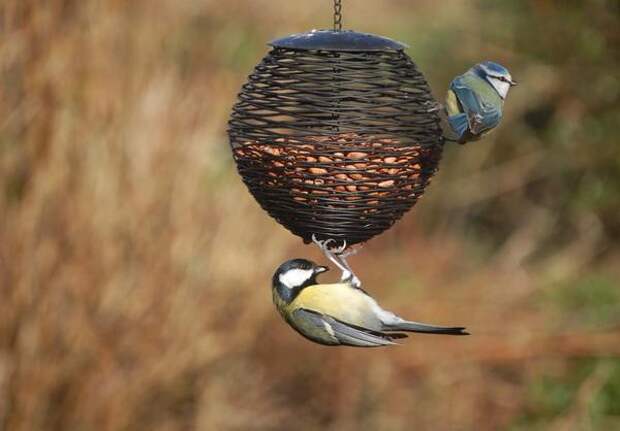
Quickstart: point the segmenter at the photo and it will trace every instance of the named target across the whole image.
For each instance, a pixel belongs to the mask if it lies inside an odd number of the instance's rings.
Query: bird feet
[[[441,111],[444,107],[441,103],[434,101],[430,100],[423,103],[427,108],[426,112],[436,112]]]
[[[481,128],[483,124],[484,117],[481,115],[477,113],[471,113],[468,117],[470,130],[474,135],[478,135],[481,131]]]
[[[314,233],[312,236],[312,241],[318,246],[328,259],[332,262],[342,271],[341,282],[349,283],[355,287],[360,288],[362,284],[360,279],[356,276],[346,260],[347,257],[357,253],[358,250],[350,250],[346,253],[347,244],[346,240],[343,240],[343,244],[339,246],[335,245],[338,241],[334,239],[318,240]],[[334,246],[330,246],[333,242]]]

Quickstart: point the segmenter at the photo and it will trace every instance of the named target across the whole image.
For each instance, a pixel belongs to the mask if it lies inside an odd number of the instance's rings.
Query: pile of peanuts
[[[266,144],[249,141],[234,149],[234,157],[238,164],[254,166],[253,175],[261,176],[261,187],[286,188],[294,201],[304,204],[315,204],[323,198],[329,197],[329,206],[350,208],[362,205],[365,211],[374,212],[382,200],[417,198],[424,186],[423,182],[428,180],[427,176],[422,175],[421,157],[422,149],[417,145],[401,145],[397,140],[386,138],[361,137],[352,133],[333,136],[304,137],[303,140],[290,138],[276,138],[272,144]]]

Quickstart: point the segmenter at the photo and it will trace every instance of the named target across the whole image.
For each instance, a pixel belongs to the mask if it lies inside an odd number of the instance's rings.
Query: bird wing
[[[451,84],[450,89],[455,93],[466,116],[471,134],[478,135],[487,130],[494,128],[499,122],[501,118],[501,111],[499,107],[484,101],[477,92],[471,88],[471,83],[466,80],[463,76],[459,76]],[[463,127],[462,119],[462,114],[457,114],[451,122],[452,125],[458,125],[459,129]]]
[[[482,134],[483,132],[488,131],[492,129],[498,125],[501,119],[501,110],[491,105],[487,104],[482,103],[484,113],[481,115],[477,115],[473,117],[470,117],[470,128],[472,132],[476,135]]]
[[[392,340],[396,338],[401,338],[407,335],[401,334],[385,334],[381,332],[355,326],[338,320],[330,316],[314,311],[301,308],[296,310],[292,313],[296,322],[308,322],[314,326],[315,332],[319,331],[323,331],[343,345],[362,347],[377,347],[396,344]]]
[[[377,331],[381,329],[381,324],[372,307],[368,295],[361,290],[352,286],[348,283],[337,283],[333,284],[320,284],[307,287],[301,291],[289,306],[289,310],[293,310],[302,308],[330,316],[340,321]]]
[[[470,127],[469,120],[466,113],[461,113],[454,115],[450,116],[447,120],[452,130],[457,136],[451,140],[461,141],[465,138]],[[451,135],[447,134],[448,138],[451,138]]]

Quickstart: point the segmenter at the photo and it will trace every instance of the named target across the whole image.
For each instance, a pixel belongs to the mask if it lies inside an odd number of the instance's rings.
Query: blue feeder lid
[[[269,45],[275,47],[302,50],[352,51],[401,51],[409,47],[406,44],[384,37],[372,34],[351,31],[313,30],[309,32],[294,34],[271,41]]]

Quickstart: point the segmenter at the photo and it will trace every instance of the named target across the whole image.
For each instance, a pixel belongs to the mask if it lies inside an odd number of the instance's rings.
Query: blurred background
[[[216,0],[1,0],[0,5],[0,430],[605,430],[620,429],[620,6],[616,0],[556,1],[551,0],[343,1],[344,28],[384,35],[404,42],[440,100],[452,78],[481,60],[492,59],[506,65],[520,84],[508,97],[502,126],[482,141],[465,146],[447,145],[439,172],[417,206],[388,232],[372,240],[351,262],[369,290],[385,307],[417,320],[468,326],[471,337],[412,336],[402,347],[374,350],[323,347],[309,343],[286,326],[272,306],[269,285],[273,270],[287,258],[304,257],[324,261],[315,247],[305,246],[266,215],[253,200],[236,174],[226,136],[227,119],[241,84],[268,50],[267,41],[292,33],[332,26],[332,1]]]

